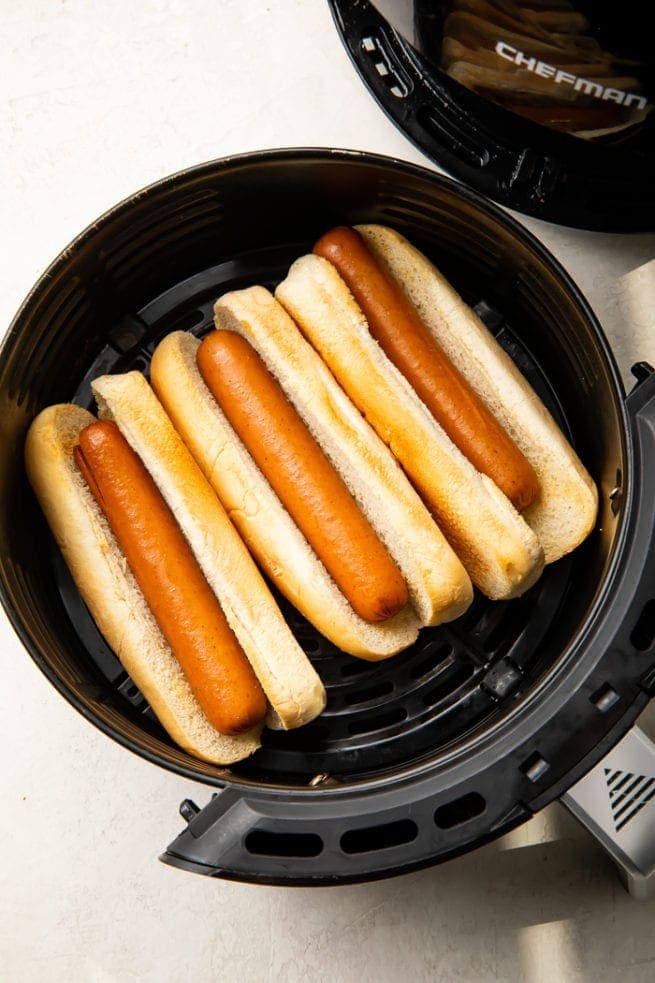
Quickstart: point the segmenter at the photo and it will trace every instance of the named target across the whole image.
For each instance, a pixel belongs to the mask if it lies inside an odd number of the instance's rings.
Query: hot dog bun
[[[405,377],[425,406],[453,442],[478,471],[488,476],[520,512],[535,500],[539,492],[537,476],[529,463],[484,403],[441,349],[398,284],[380,265],[357,230],[347,227],[338,227],[323,235],[314,246],[313,253],[322,256],[335,266],[366,318],[370,332],[388,358]]]
[[[113,420],[146,467],[182,530],[231,627],[255,672],[272,708],[273,716],[268,719],[269,726],[298,727],[316,717],[325,706],[325,690],[316,672],[294,638],[247,550],[212,489],[143,376],[136,371],[121,375],[103,376],[91,383],[101,418]]]
[[[398,369],[394,366],[371,335],[365,318],[336,269],[324,258],[310,254],[296,261],[275,294],[329,367],[345,391],[397,457],[463,563],[474,583],[491,599],[506,599],[520,595],[537,580],[543,567],[544,555],[536,536],[507,499],[487,476],[480,474],[451,441]]]
[[[277,381],[247,340],[239,333],[227,330],[209,332],[198,349],[197,364],[203,378],[237,435],[281,502],[356,614],[368,622],[386,622],[408,605],[409,597],[402,574],[355,501],[344,482],[318,444]]]
[[[134,682],[140,689],[163,726],[174,741],[191,754],[208,762],[227,765],[249,756],[259,747],[260,726],[238,736],[224,736],[210,724],[200,707],[179,664],[173,655],[103,515],[73,458],[73,450],[83,429],[96,420],[89,412],[77,406],[64,404],[49,407],[41,412],[31,425],[25,445],[25,458],[28,476],[75,582],[96,624]]]
[[[522,514],[543,546],[546,563],[553,562],[571,551],[587,537],[596,522],[598,499],[596,486],[550,414],[511,359],[478,317],[428,259],[395,230],[379,225],[357,226],[369,249],[387,272],[394,277],[440,346],[491,410],[532,465],[539,479],[540,497]]]
[[[454,618],[469,605],[472,594],[467,575],[390,453],[358,413],[280,305],[265,288],[255,287],[223,296],[215,307],[217,327],[237,331],[253,346],[277,380],[345,482],[404,576],[412,604],[385,623],[371,624],[354,613],[244,447],[204,383],[195,361],[199,343],[192,335],[176,332],[163,339],[153,357],[151,369],[153,384],[175,424],[196,457],[261,566],[292,603],[324,634],[343,650],[366,659],[384,659],[414,642],[420,626]]]
[[[79,443],[74,450],[74,458],[105,517],[153,615],[210,723],[223,734],[232,735],[245,732],[263,722],[268,710],[266,696],[174,516],[142,462],[113,421],[101,420],[91,424],[80,433]]]

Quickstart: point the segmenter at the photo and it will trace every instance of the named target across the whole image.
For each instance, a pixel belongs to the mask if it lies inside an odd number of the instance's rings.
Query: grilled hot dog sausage
[[[356,230],[340,226],[325,234],[316,244],[313,252],[333,263],[367,318],[370,331],[389,358],[409,382],[425,405],[453,442],[479,471],[489,476],[519,510],[527,508],[537,497],[539,489],[536,473],[509,436],[440,348],[399,286],[387,277]]]
[[[258,354],[244,338],[231,330],[214,331],[204,339],[198,350],[197,363],[204,380],[242,442],[305,537],[357,614],[369,622],[385,621],[408,603],[407,587],[395,563],[362,513],[347,487],[319,446],[274,377],[269,372]]]
[[[153,614],[208,720],[221,733],[228,735],[245,732],[262,720],[267,708],[265,695],[218,602],[172,514],[144,465],[113,422],[99,421],[83,429],[74,452],[75,459],[110,526]]]

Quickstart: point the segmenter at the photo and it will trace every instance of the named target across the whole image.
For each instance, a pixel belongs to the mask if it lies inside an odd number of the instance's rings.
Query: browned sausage
[[[266,698],[254,672],[174,517],[142,462],[113,422],[102,421],[88,425],[80,434],[79,445],[74,448],[75,459],[109,524],[157,622],[180,665],[198,702],[210,723],[223,734],[232,735],[248,730],[264,718],[267,707]]]
[[[370,331],[389,358],[410,383],[427,408],[455,444],[479,471],[489,476],[519,510],[527,508],[537,497],[539,490],[538,480],[533,468],[492,414],[440,348],[397,283],[388,278],[355,229],[340,227],[328,232],[314,246],[314,253],[330,261],[344,280],[367,319]]]
[[[346,486],[275,379],[251,345],[237,333],[223,330],[212,332],[199,346],[197,361],[201,374],[233,428],[304,536],[356,613],[369,622],[384,621],[399,611],[408,601],[407,588],[399,570],[363,514]]]

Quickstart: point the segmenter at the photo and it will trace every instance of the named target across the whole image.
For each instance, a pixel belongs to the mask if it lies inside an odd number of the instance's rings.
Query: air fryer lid
[[[582,0],[351,0],[330,0],[337,28],[359,74],[387,114],[425,154],[471,186],[513,208],[558,223],[608,231],[635,231],[655,228],[655,194],[652,188],[655,143],[652,107],[655,86],[648,30],[644,30],[644,7],[636,0],[618,4]]]
[[[655,496],[655,378],[647,374],[626,403],[609,349],[587,304],[553,258],[519,225],[471,192],[433,173],[385,158],[348,152],[292,150],[259,154],[213,162],[165,179],[116,207],[82,233],[41,278],[17,315],[0,354],[0,395],[4,435],[0,447],[0,587],[7,612],[35,661],[64,696],[106,734],[151,761],[220,790],[205,810],[183,804],[189,826],[164,855],[168,862],[204,873],[278,883],[310,883],[365,879],[435,862],[504,832],[558,795],[603,755],[643,709],[655,678],[653,507]],[[367,221],[394,225],[434,259],[481,314],[553,411],[600,487],[600,517],[597,531],[572,556],[547,568],[538,584],[522,598],[502,604],[478,598],[468,613],[451,625],[423,631],[417,645],[385,663],[366,663],[339,653],[285,605],[292,628],[327,685],[328,709],[315,723],[288,733],[265,731],[264,748],[230,772],[193,759],[169,740],[102,639],[81,603],[27,486],[21,450],[28,423],[44,405],[72,398],[90,406],[89,380],[106,371],[145,370],[159,337],[179,327],[203,334],[211,325],[211,303],[221,292],[259,282],[272,286],[324,230],[336,224]]]

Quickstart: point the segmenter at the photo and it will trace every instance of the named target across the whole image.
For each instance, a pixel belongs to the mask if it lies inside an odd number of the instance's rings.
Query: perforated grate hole
[[[326,723],[314,722],[289,732],[281,730],[265,730],[265,738],[267,746],[284,748],[290,743],[309,748],[319,745],[330,736],[330,728]]]
[[[381,712],[368,716],[364,718],[351,721],[348,725],[348,732],[352,735],[359,735],[371,732],[397,724],[405,720],[407,716],[407,710],[403,707],[393,707],[393,706]]]
[[[484,652],[498,656],[505,653],[527,625],[530,615],[530,605],[522,604],[520,600],[516,600],[505,605],[496,623],[485,639],[483,646]]]
[[[346,661],[340,666],[340,674],[345,678],[350,678],[362,675],[371,669],[371,664],[362,660],[354,660]]]
[[[452,695],[453,691],[456,690],[468,682],[473,674],[472,666],[464,664],[456,667],[454,672],[437,685],[429,689],[423,694],[422,699],[424,706],[428,707],[432,707],[438,704],[445,699]]]
[[[429,653],[427,657],[416,662],[410,667],[409,672],[412,679],[419,679],[434,671],[439,664],[442,668],[446,668],[454,663],[452,644],[448,643],[438,647]]]
[[[347,694],[343,701],[347,705],[355,705],[370,701],[392,693],[394,689],[393,681],[389,680],[385,680],[377,684],[363,688]]]

